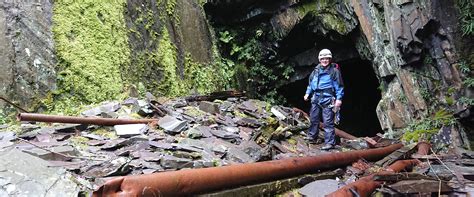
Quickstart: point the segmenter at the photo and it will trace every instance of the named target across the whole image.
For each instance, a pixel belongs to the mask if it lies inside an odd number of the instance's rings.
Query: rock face
[[[212,51],[212,43],[213,43],[210,30],[206,19],[205,14],[199,4],[193,1],[181,0],[177,2],[176,12],[180,22],[178,31],[181,31],[177,33],[181,38],[182,46],[183,50],[189,53],[193,59],[201,63],[209,64],[213,60]]]
[[[382,97],[376,110],[382,129],[389,134],[402,135],[402,130],[412,123],[425,118],[432,118],[436,112],[445,111],[454,112],[467,109],[469,102],[462,102],[463,99],[470,98],[473,90],[465,85],[472,75],[472,71],[461,72],[461,67],[472,67],[472,48],[461,43],[472,43],[472,36],[460,36],[459,12],[456,3],[438,0],[426,2],[406,0],[402,1],[375,1],[370,0],[356,1],[281,1],[269,2],[245,1],[237,6],[229,1],[212,1],[205,7],[213,23],[232,29],[231,25],[241,25],[248,32],[264,29],[263,36],[257,38],[263,53],[259,61],[278,72],[278,67],[292,67],[295,72],[285,79],[277,74],[272,77],[277,79],[276,87],[302,79],[308,76],[313,64],[318,62],[315,54],[322,48],[329,47],[333,52],[333,58],[340,62],[357,59],[369,60],[373,70],[379,80]]]
[[[452,2],[438,1],[423,2],[407,1],[385,1],[377,3],[376,1],[351,1],[360,22],[361,29],[365,36],[370,56],[373,60],[374,69],[386,86],[383,97],[377,108],[378,117],[384,130],[394,130],[406,127],[409,122],[432,113],[441,108],[447,108],[453,110],[457,110],[463,106],[458,102],[450,102],[450,100],[458,100],[462,95],[462,77],[460,72],[457,68],[460,62],[459,55],[462,51],[456,49],[455,42],[459,34],[455,6]],[[359,52],[366,49],[359,48]]]
[[[56,85],[56,80],[54,47],[53,36],[51,31],[52,19],[52,1],[39,1],[39,4],[32,1],[2,1],[0,11],[0,48],[3,48],[0,52],[0,95],[12,100],[18,102],[20,106],[30,106],[30,102],[36,98],[44,96],[49,91],[55,89]],[[4,105],[2,101],[0,108],[4,109]]]
[[[153,89],[161,83],[173,83],[176,81],[183,80],[191,62],[207,65],[212,63],[213,57],[213,42],[211,32],[207,23],[204,12],[199,4],[194,1],[179,0],[175,1],[162,1],[146,0],[134,1],[128,0],[125,16],[127,28],[130,29],[129,38],[129,44],[131,51],[131,65],[126,67],[124,73],[130,78],[132,83],[136,83],[141,82],[145,79],[153,79],[159,82],[145,83],[146,89]],[[154,89],[164,93],[163,89],[172,89],[169,87]],[[166,72],[171,69],[173,69],[172,75]],[[176,77],[170,76],[177,73]],[[170,86],[178,86],[175,83]]]

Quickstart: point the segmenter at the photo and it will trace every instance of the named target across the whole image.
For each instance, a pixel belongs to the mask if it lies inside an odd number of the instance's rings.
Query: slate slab
[[[117,135],[121,137],[128,137],[142,134],[146,133],[149,129],[149,127],[145,124],[127,124],[123,125],[115,125],[114,127],[116,134]]]
[[[110,102],[102,105],[85,111],[80,114],[86,117],[97,116],[98,116],[102,113],[114,112],[120,109],[121,108],[121,104],[118,102]]]
[[[80,187],[72,180],[74,179],[64,168],[54,167],[48,167],[49,163],[39,158],[22,152],[16,149],[9,149],[7,150],[0,151],[0,196],[75,196],[79,196]]]
[[[211,114],[215,114],[220,113],[219,105],[217,103],[206,101],[201,101],[199,104],[199,109],[206,112]]]
[[[323,180],[318,180],[310,183],[301,188],[298,192],[303,195],[305,196],[312,197],[323,197],[335,191],[339,188],[339,182],[336,180],[330,179],[327,179]]]
[[[179,120],[176,118],[166,115],[168,116],[166,116],[162,118],[158,121],[158,125],[166,131],[170,133],[175,134],[179,133],[187,127],[187,125],[186,121],[183,121]]]

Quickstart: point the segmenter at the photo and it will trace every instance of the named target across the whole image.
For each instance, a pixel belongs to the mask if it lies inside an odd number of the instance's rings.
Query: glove
[[[338,125],[340,121],[340,107],[334,106],[333,109],[334,115],[335,113],[334,122],[337,126]]]

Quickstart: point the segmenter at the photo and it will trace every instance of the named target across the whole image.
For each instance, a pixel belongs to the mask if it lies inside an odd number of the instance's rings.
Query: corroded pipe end
[[[417,154],[422,155],[428,155],[430,153],[431,147],[430,143],[426,142],[422,141],[424,142],[419,142],[417,145],[417,150],[418,148]]]
[[[412,160],[401,160],[397,161],[389,166],[386,171],[393,172],[399,172],[405,169],[407,169],[417,165],[422,162],[418,161],[420,160],[414,159],[410,159]]]
[[[118,177],[108,181],[98,189],[97,190],[93,192],[92,197],[111,196],[115,196],[119,194],[121,190],[121,186],[123,181],[124,181],[124,177]]]
[[[22,121],[22,117],[21,119],[22,113],[18,113],[16,117],[17,122],[18,121]]]

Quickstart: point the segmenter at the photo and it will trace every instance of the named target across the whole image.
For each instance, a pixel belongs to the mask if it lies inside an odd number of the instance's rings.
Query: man
[[[310,119],[311,123],[308,134],[308,139],[314,141],[317,139],[319,131],[320,114],[322,113],[322,117],[324,125],[324,130],[325,134],[324,137],[325,145],[320,149],[327,150],[334,148],[335,144],[335,138],[334,117],[335,113],[332,108],[338,109],[342,104],[342,98],[344,94],[344,89],[341,74],[338,68],[336,68],[336,64],[331,63],[332,55],[331,51],[327,49],[324,49],[319,52],[318,58],[320,63],[315,68],[311,74],[309,80],[309,84],[307,88],[306,93],[303,100],[308,101],[308,100],[312,94],[311,101]]]

